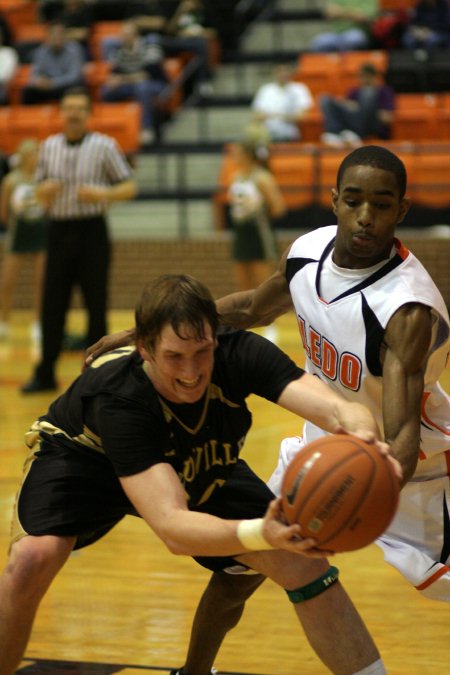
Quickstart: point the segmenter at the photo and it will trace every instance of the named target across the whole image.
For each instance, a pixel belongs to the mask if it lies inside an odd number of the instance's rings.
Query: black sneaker
[[[35,375],[24,385],[20,389],[21,393],[26,394],[45,392],[53,391],[57,389],[57,385],[54,379],[43,379]]]
[[[170,671],[169,675],[183,675],[183,668],[179,668],[181,669],[174,669]],[[213,667],[211,671],[211,675],[219,675],[219,671],[218,671]]]

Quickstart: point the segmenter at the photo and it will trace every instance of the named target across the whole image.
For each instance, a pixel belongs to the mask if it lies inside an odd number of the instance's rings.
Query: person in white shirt
[[[19,59],[16,51],[13,47],[2,44],[1,37],[1,31],[0,34],[0,105],[8,102],[8,90],[10,82],[16,71]]]
[[[252,103],[255,119],[265,127],[269,135],[270,140],[275,142],[299,140],[301,136],[299,124],[302,117],[313,105],[313,98],[309,89],[305,84],[292,81],[292,68],[287,64],[281,64],[274,67],[274,81],[262,85],[257,91]]]

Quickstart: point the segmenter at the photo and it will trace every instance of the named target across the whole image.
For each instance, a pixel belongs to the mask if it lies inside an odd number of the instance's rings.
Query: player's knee
[[[209,584],[211,588],[223,604],[229,607],[233,606],[237,606],[244,603],[262,583],[265,578],[263,575],[234,575],[223,573],[214,573]]]
[[[325,573],[308,583],[294,589],[286,589],[286,592],[290,601],[295,604],[301,603],[312,599],[326,591],[338,581],[339,571],[336,567],[330,566]]]
[[[45,543],[38,538],[25,538],[13,546],[5,571],[5,574],[11,589],[17,596],[24,595],[25,597],[38,596],[44,592],[62,564],[66,556],[61,557],[61,552],[50,544]],[[68,547],[67,555],[71,551]]]

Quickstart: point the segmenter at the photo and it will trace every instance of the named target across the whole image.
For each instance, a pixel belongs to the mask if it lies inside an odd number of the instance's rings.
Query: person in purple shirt
[[[380,74],[372,63],[364,63],[359,71],[360,85],[349,90],[345,97],[335,97],[328,95],[322,95],[319,102],[324,121],[324,132],[320,138],[323,143],[333,146],[359,146],[365,138],[374,137],[381,139],[386,139],[390,137],[391,123],[393,119],[395,104],[395,98],[394,91],[380,79]]]

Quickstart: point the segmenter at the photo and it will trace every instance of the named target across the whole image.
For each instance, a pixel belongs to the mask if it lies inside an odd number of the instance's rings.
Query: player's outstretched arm
[[[285,277],[286,261],[289,250],[288,248],[283,255],[276,272],[256,288],[249,291],[237,292],[223,297],[217,300],[216,304],[222,324],[238,328],[246,328],[269,325],[279,316],[285,313],[292,308],[292,302],[288,285]]]
[[[318,378],[308,373],[304,373],[300,378],[289,383],[284,389],[277,402],[281,406],[295,413],[332,434],[345,433],[354,435],[369,443],[374,443],[382,454],[388,455],[400,482],[402,478],[402,469],[399,462],[393,457],[388,444],[380,441],[380,433],[375,419],[367,407],[359,403],[347,401]]]
[[[430,345],[432,332],[432,318],[430,309],[423,305],[409,304],[400,308],[389,321],[384,338],[385,351],[382,358],[383,362],[383,418],[385,438],[390,443],[392,452],[402,466],[405,483],[412,478],[418,461],[420,441],[421,405],[424,388],[424,376]]]
[[[120,478],[122,485],[127,495],[140,514],[173,554],[177,555],[200,556],[234,556],[254,551],[267,550],[278,548],[298,554],[303,554],[314,547],[314,539],[301,539],[301,529],[299,525],[287,525],[282,517],[280,503],[276,500],[270,504],[264,517],[248,520],[227,520],[205,513],[195,512],[188,509],[185,491],[175,471],[169,464],[159,463],[138,474]]]

